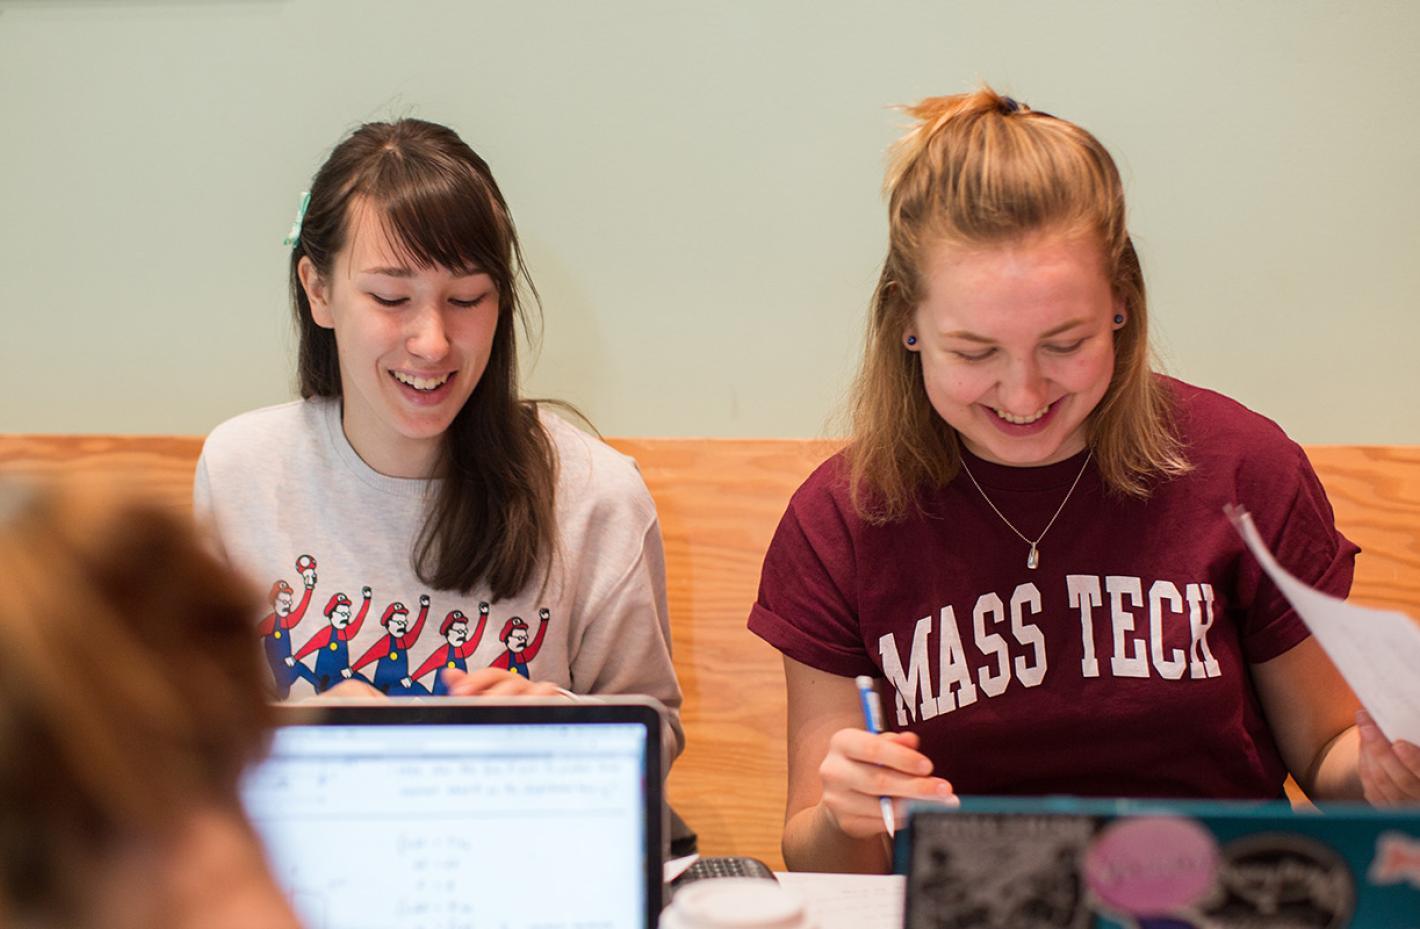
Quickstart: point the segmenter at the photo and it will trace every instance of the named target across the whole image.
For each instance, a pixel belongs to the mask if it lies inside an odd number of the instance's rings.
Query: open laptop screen
[[[268,759],[247,777],[242,791],[247,812],[266,844],[273,868],[308,929],[364,929],[594,926],[609,929],[649,929],[659,908],[660,833],[659,718],[650,706],[560,703],[555,706],[527,704],[333,706],[286,708]]]

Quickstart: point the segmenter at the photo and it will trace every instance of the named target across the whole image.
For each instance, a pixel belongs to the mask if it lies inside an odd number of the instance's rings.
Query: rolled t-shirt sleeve
[[[1276,559],[1286,570],[1311,587],[1343,599],[1350,591],[1358,548],[1335,527],[1333,511],[1322,486],[1302,449],[1289,441],[1290,459],[1284,467],[1258,479],[1240,495]],[[1246,553],[1240,590],[1249,593],[1251,602],[1242,631],[1244,651],[1250,663],[1261,663],[1282,654],[1310,636],[1305,623],[1250,553]],[[1291,492],[1278,492],[1287,487]]]
[[[758,597],[748,620],[749,629],[792,659],[826,672],[843,676],[880,673],[864,647],[859,619],[857,569],[854,540],[842,507],[849,504],[832,491],[833,461],[819,469],[795,494],[772,539],[764,561]]]

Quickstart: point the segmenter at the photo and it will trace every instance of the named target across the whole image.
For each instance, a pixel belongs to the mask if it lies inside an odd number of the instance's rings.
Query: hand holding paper
[[[1351,604],[1310,587],[1283,569],[1271,554],[1247,511],[1232,505],[1224,510],[1269,577],[1286,597],[1366,709],[1357,715],[1361,739],[1359,768],[1367,798],[1374,803],[1420,803],[1420,686],[1420,626],[1404,614]]]
[[[1361,740],[1358,767],[1366,799],[1376,805],[1391,805],[1414,804],[1420,802],[1420,747],[1405,741],[1389,742],[1366,710],[1360,710],[1356,716]]]

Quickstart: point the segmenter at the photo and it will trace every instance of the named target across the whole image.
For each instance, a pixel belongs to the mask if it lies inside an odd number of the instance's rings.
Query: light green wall
[[[338,137],[363,120],[411,114],[451,124],[490,161],[513,208],[545,307],[545,340],[529,388],[578,402],[608,435],[810,436],[824,432],[856,364],[864,309],[885,241],[879,186],[885,149],[903,120],[885,106],[987,82],[1096,132],[1124,170],[1162,353],[1171,372],[1238,397],[1307,442],[1420,442],[1420,313],[1420,3],[1402,2],[859,2],[350,2],[334,0],[0,0],[0,431],[201,433],[236,412],[292,396],[282,245],[298,193]]]

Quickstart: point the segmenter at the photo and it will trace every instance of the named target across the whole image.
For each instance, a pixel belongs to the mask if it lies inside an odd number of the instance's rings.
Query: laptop
[[[1295,811],[1285,803],[1254,803],[965,797],[959,809],[915,805],[894,849],[898,870],[907,875],[905,929],[1277,929],[1420,929],[1420,810],[1380,810],[1358,805],[1332,805],[1319,812]]]
[[[659,710],[653,701],[585,702],[526,700],[513,703],[446,699],[434,702],[320,702],[282,706],[269,757],[243,779],[243,804],[266,847],[271,865],[307,929],[364,929],[591,926],[607,929],[653,929],[660,909],[663,817]]]

